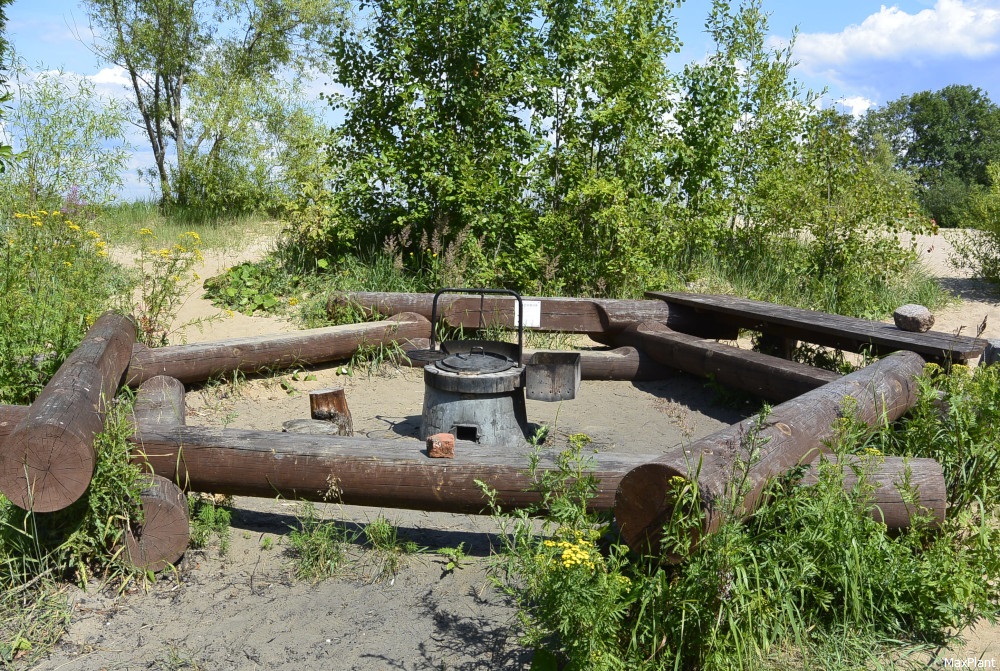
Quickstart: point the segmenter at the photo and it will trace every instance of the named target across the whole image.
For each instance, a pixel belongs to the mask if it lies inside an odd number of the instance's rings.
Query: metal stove
[[[574,399],[580,382],[580,354],[570,352],[540,352],[533,355],[530,361],[524,362],[523,339],[524,304],[520,295],[510,290],[446,288],[436,292],[432,307],[430,349],[409,352],[410,359],[428,362],[424,368],[425,390],[420,434],[422,439],[438,433],[451,433],[459,440],[471,441],[486,445],[509,447],[524,446],[529,431],[524,398],[549,401]],[[483,340],[455,340],[442,342],[437,348],[438,301],[441,295],[450,293],[497,294],[511,296],[517,302],[517,344]]]

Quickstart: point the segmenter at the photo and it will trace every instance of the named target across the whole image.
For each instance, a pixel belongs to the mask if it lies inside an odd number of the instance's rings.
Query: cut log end
[[[43,425],[24,432],[24,441],[8,440],[0,460],[0,488],[11,502],[25,510],[44,513],[60,510],[70,505],[81,497],[88,487],[95,468],[96,456],[91,446],[81,441],[62,439],[66,431],[54,426]],[[41,445],[46,449],[37,449],[33,445]]]
[[[621,479],[615,501],[614,516],[622,538],[630,548],[641,554],[660,555],[662,528],[670,518],[674,509],[674,478],[687,479],[687,475],[666,464],[653,462],[632,469]]]
[[[155,572],[177,563],[187,548],[189,537],[189,512],[185,494],[173,483],[160,475],[148,475],[148,483],[141,493],[141,504],[144,520],[142,524],[126,531],[126,550],[129,562],[134,566],[143,570]]]

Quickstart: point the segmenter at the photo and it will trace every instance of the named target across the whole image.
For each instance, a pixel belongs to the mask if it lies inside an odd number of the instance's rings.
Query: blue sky
[[[838,102],[847,109],[860,113],[870,105],[879,105],[919,90],[937,90],[949,84],[967,84],[983,89],[994,102],[1000,102],[1000,0],[902,0],[888,4],[858,0],[763,0],[764,9],[770,13],[770,38],[774,44],[785,43],[798,28],[794,54],[799,63],[794,76],[813,90],[827,89],[826,104]],[[8,39],[30,67],[61,68],[90,77],[110,91],[122,78],[100,61],[79,39],[88,40],[91,35],[85,12],[77,0],[16,0],[8,9]],[[709,48],[703,22],[711,3],[706,0],[687,0],[676,13],[681,37],[685,45],[677,63],[703,58]]]

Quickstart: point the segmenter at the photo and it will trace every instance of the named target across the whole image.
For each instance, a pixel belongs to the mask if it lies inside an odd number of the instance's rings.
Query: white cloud
[[[861,96],[847,96],[837,101],[838,104],[844,108],[853,117],[858,118],[865,114],[867,110],[874,106],[874,102],[868,98]]]
[[[109,68],[107,67],[103,68],[95,74],[88,77],[94,84],[101,85],[107,85],[130,86],[130,81],[124,67],[118,65]]]
[[[829,72],[845,65],[864,60],[921,62],[954,57],[977,60],[997,54],[1000,49],[1000,7],[995,0],[938,0],[932,8],[910,14],[894,6],[882,6],[879,12],[869,16],[862,23],[849,26],[839,33],[803,33],[798,36],[795,47],[795,56],[806,71],[813,73]]]

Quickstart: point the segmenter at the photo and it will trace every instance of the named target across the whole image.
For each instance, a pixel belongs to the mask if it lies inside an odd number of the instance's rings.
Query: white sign
[[[540,328],[541,301],[524,300],[523,302],[524,314],[524,322],[523,326],[526,328]],[[514,319],[515,325],[520,325],[519,308],[519,304],[515,299],[514,304]]]

